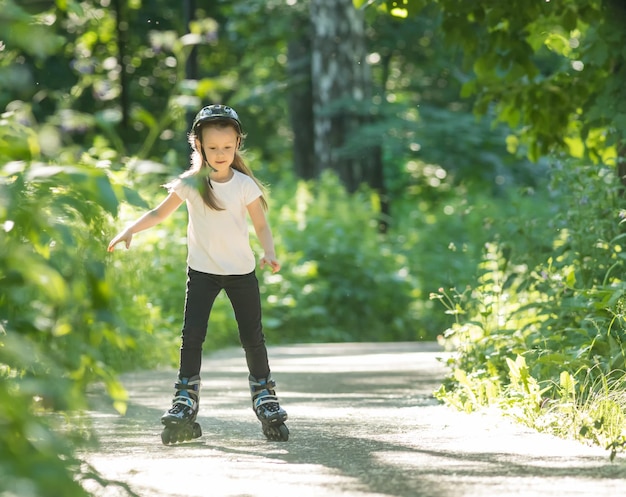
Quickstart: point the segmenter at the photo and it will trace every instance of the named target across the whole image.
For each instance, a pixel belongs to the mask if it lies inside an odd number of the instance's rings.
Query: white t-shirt
[[[205,204],[199,192],[194,186],[197,178],[178,179],[173,182],[170,189],[186,202],[189,216],[187,233],[188,245],[188,254],[187,263],[190,268],[205,273],[224,275],[247,274],[255,270],[256,262],[249,240],[249,228],[247,218],[247,206],[262,194],[258,185],[248,176],[232,168],[234,175],[225,183],[211,182],[216,199],[224,210],[216,211]]]

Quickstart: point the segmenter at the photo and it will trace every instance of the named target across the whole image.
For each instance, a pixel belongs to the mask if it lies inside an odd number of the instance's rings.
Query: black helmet
[[[192,131],[195,131],[198,125],[204,122],[217,119],[228,119],[234,121],[234,122],[240,135],[242,132],[242,127],[237,112],[231,107],[219,104],[213,104],[203,108],[199,111],[194,119],[192,127]]]

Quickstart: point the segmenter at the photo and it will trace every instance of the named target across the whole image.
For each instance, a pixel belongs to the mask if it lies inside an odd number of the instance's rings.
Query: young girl
[[[134,234],[154,226],[172,214],[182,203],[186,201],[189,218],[187,232],[188,253],[187,284],[179,374],[172,406],[161,418],[164,427],[162,439],[165,444],[200,437],[201,431],[196,419],[198,413],[202,348],[206,335],[210,311],[217,296],[223,288],[232,304],[248,368],[253,409],[262,424],[264,436],[272,440],[287,440],[289,432],[284,423],[288,415],[280,406],[274,390],[275,384],[271,377],[262,325],[259,287],[255,272],[255,257],[249,243],[247,214],[250,218],[264,252],[260,260],[260,269],[269,266],[274,273],[281,269],[276,257],[272,233],[265,214],[267,206],[261,186],[243,160],[239,152],[244,136],[239,118],[234,109],[223,105],[211,105],[201,109],[195,118],[189,136],[192,152],[190,169],[168,185],[169,194],[161,204],[141,217],[111,240],[108,247],[109,253],[122,241],[128,249]]]

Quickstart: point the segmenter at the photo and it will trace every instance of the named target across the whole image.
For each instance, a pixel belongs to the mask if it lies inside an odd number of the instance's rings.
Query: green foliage
[[[56,160],[44,157],[48,150],[43,141],[51,134],[41,126],[26,127],[21,122],[22,112],[18,111],[3,113],[0,140],[0,156],[4,163],[0,170],[0,425],[0,494],[38,497],[63,495],[78,496],[87,495],[81,483],[89,479],[106,485],[98,474],[83,464],[75,455],[75,449],[91,439],[88,424],[76,414],[86,408],[85,390],[96,382],[107,390],[115,409],[125,411],[126,393],[114,374],[129,364],[146,364],[146,359],[158,355],[137,349],[146,344],[144,331],[133,334],[124,327],[116,310],[116,288],[112,285],[104,259],[105,248],[111,231],[110,217],[117,214],[120,201],[137,202],[136,196],[113,179],[101,161],[85,154],[78,161],[70,150],[59,151]],[[107,155],[104,147],[93,154]],[[14,160],[21,156],[40,160]],[[62,163],[66,157],[74,162]]]
[[[359,151],[364,141],[381,146],[384,152],[385,166],[385,183],[393,198],[404,195],[407,178],[405,164],[409,161],[420,161],[440,166],[457,183],[482,182],[489,188],[500,189],[519,184],[533,184],[533,176],[541,171],[506,152],[506,138],[511,132],[507,125],[495,126],[487,120],[480,120],[472,114],[473,98],[461,94],[462,87],[471,75],[471,71],[461,71],[462,59],[458,47],[446,45],[441,35],[441,13],[436,4],[432,3],[417,15],[411,15],[402,20],[385,15],[380,15],[372,9],[366,10],[368,45],[372,58],[371,67],[375,96],[359,112],[373,115],[371,124],[363,126],[344,147]]]
[[[486,241],[496,239],[506,245],[508,254],[520,258],[532,254],[544,254],[549,252],[552,232],[548,225],[558,207],[545,195],[545,182],[539,174],[537,190],[529,187],[517,190],[506,188],[495,197],[492,190],[486,190],[481,182],[456,185],[454,180],[440,165],[411,160],[405,164],[407,181],[403,188],[404,193],[392,206],[396,214],[390,233],[398,252],[406,254],[410,273],[415,281],[414,293],[419,311],[419,326],[426,336],[435,337],[452,324],[451,315],[439,314],[428,295],[440,293],[440,289],[454,287],[463,292],[466,287],[475,285]]]
[[[377,198],[372,192],[365,190],[350,196],[333,173],[326,173],[319,182],[299,183],[295,188],[272,192],[273,205],[279,206],[279,210],[272,218],[276,239],[284,269],[277,275],[266,275],[264,291],[269,294],[265,322],[268,327],[275,328],[279,339],[288,341],[393,340],[416,339],[419,332],[416,326],[411,290],[412,282],[404,255],[395,251],[393,245],[376,231]]]
[[[489,114],[494,108],[498,119],[508,124],[515,132],[509,142],[510,150],[521,147],[533,161],[554,150],[565,151],[580,158],[585,153],[598,161],[614,158],[622,140],[626,108],[616,103],[624,101],[625,42],[626,32],[623,28],[626,11],[621,1],[601,2],[597,0],[552,2],[499,1],[461,2],[454,0],[438,0],[436,4],[441,16],[440,31],[448,44],[463,50],[465,68],[472,72],[464,82],[461,96],[475,96],[475,112],[479,115]],[[370,2],[354,1],[358,7],[375,4],[395,17],[410,21],[423,13],[427,3],[422,0],[379,0]]]
[[[193,37],[182,38],[182,4],[162,2],[157,6],[143,2],[120,3],[120,11],[99,2],[79,2],[74,0],[39,3],[40,11],[31,16],[13,0],[3,0],[3,15],[0,19],[0,38],[6,41],[1,47],[0,71],[10,83],[0,90],[0,108],[20,102],[29,102],[34,119],[62,129],[64,144],[88,147],[101,134],[106,136],[119,155],[137,154],[141,159],[153,154],[171,159],[175,151],[185,151],[185,113],[200,106],[200,97],[185,81],[185,66],[192,47],[203,42],[212,35],[210,23],[197,28]],[[117,14],[121,25],[140,26],[143,29],[117,30]]]
[[[9,0],[1,0],[0,5],[2,12],[0,19],[0,33],[2,33],[2,42],[12,47],[18,47],[26,53],[38,59],[44,59],[45,57],[55,53],[62,47],[64,41],[62,37],[57,35],[46,28],[46,22],[45,18],[37,14],[33,16]],[[9,82],[15,84],[15,80]]]
[[[618,378],[609,378],[605,375],[590,374],[581,379],[582,386],[578,386],[578,381],[568,372],[562,371],[556,392],[556,400],[543,400],[542,409],[535,422],[536,426],[543,431],[555,432],[567,437],[584,441],[588,441],[607,448],[613,460],[617,453],[626,449],[626,434],[623,429],[626,424],[626,405],[625,384],[626,376],[622,370]]]
[[[549,225],[553,232],[553,246],[549,254],[514,255],[505,247],[518,243],[516,238],[488,246],[478,286],[469,292],[433,295],[452,309],[463,309],[455,314],[458,319],[445,335],[445,342],[459,349],[461,354],[449,364],[458,371],[442,389],[439,395],[466,409],[492,403],[500,405],[531,426],[578,438],[586,438],[609,447],[613,453],[624,448],[623,420],[626,414],[622,390],[626,360],[623,267],[622,197],[611,170],[571,162],[557,165],[552,169],[552,199],[562,207]],[[497,395],[487,397],[475,394],[485,390],[485,382]],[[457,381],[460,374],[465,381]]]

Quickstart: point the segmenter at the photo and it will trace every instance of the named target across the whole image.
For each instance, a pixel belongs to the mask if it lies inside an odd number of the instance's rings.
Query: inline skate
[[[166,445],[190,440],[198,438],[203,434],[200,425],[196,422],[199,406],[200,376],[196,375],[190,378],[181,377],[175,385],[175,394],[172,402],[172,406],[169,410],[165,412],[161,418],[161,422],[164,426],[161,436],[162,442]]]
[[[287,414],[280,406],[274,389],[276,385],[269,374],[267,378],[257,379],[250,374],[249,382],[252,399],[252,406],[255,413],[262,425],[262,431],[268,440],[277,441],[287,441],[289,437],[289,431],[287,427],[284,423],[288,418]]]

